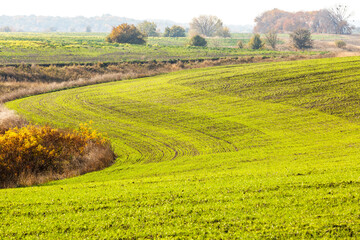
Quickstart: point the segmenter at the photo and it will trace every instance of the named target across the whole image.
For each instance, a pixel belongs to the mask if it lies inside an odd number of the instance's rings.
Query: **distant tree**
[[[92,30],[91,26],[87,26],[86,29],[87,34],[88,33],[92,32]]]
[[[262,33],[266,33],[270,31],[274,30],[278,32],[291,32],[299,28],[310,28],[310,25],[313,21],[314,16],[317,12],[298,12],[292,13],[277,9],[273,9],[264,13],[255,19],[256,25],[254,28],[254,32]]]
[[[311,37],[311,33],[310,30],[306,29],[299,29],[290,34],[290,38],[292,43],[295,48],[303,50],[303,49],[312,48],[313,44],[313,41]]]
[[[106,41],[109,42],[123,43],[138,44],[144,44],[146,43],[145,39],[145,35],[138,30],[134,25],[130,25],[126,23],[125,23],[113,28],[112,31],[106,38]]]
[[[175,25],[170,29],[171,31],[171,36],[174,37],[184,37],[186,36],[185,31],[185,29],[184,28],[180,26]]]
[[[154,37],[159,36],[159,35],[156,30],[157,30],[157,26],[154,22],[144,21],[137,25],[137,27],[141,33],[142,32],[145,36],[150,37]]]
[[[254,34],[250,40],[249,43],[249,48],[254,49],[254,50],[263,48],[264,44],[259,34]]]
[[[197,35],[193,36],[190,40],[190,45],[193,46],[206,46],[207,44],[207,43],[206,39],[200,36],[200,35]]]
[[[200,17],[194,18],[190,24],[190,31],[198,35],[203,35],[209,37],[215,36],[218,33],[223,29],[223,24],[221,20],[218,17],[209,15],[201,15]]]
[[[12,29],[10,27],[6,26],[0,28],[0,32],[12,32]]]
[[[221,30],[216,33],[216,35],[222,37],[226,38],[230,38],[231,36],[230,29],[227,27],[223,27]]]
[[[183,27],[175,25],[174,24],[171,28],[167,27],[165,28],[164,37],[183,37],[187,36],[185,34],[185,29]]]
[[[272,30],[276,30],[278,33],[283,32],[293,32],[298,29],[302,28],[307,29],[311,29],[312,32],[322,33],[345,34],[352,34],[353,28],[348,22],[349,17],[352,15],[348,13],[348,7],[345,5],[338,5],[331,9],[322,9],[318,11],[302,12],[288,12],[277,9],[270,10],[265,12],[259,16],[255,19],[256,25],[253,32],[266,33]]]
[[[351,34],[353,30],[353,29],[348,22],[348,20],[351,16],[351,13],[348,12],[348,6],[339,4],[335,6],[335,7],[328,10],[330,20],[333,25],[335,29],[335,34]]]
[[[170,27],[166,27],[164,31],[163,37],[164,36],[165,37],[170,37]]]
[[[57,28],[55,27],[51,27],[49,28],[44,32],[56,32],[57,30]]]
[[[254,32],[261,33],[265,33],[270,31],[273,29],[279,32],[281,32],[285,31],[283,26],[285,21],[291,16],[291,13],[282,10],[276,9],[272,9],[274,10],[270,10],[263,13],[259,16],[255,18],[255,22],[256,24],[254,28]]]
[[[269,31],[269,32],[265,34],[266,43],[271,46],[272,49],[275,50],[278,42],[278,37],[277,33],[273,30]]]
[[[321,33],[335,33],[335,29],[330,17],[330,13],[328,9],[323,9],[319,11],[318,11],[313,20],[312,19],[311,30],[312,32]]]

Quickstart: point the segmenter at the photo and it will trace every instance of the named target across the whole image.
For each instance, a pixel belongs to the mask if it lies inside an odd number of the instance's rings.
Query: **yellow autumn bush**
[[[37,176],[52,175],[61,176],[77,170],[80,174],[84,171],[80,169],[97,170],[96,161],[99,161],[101,168],[111,163],[114,159],[114,155],[111,150],[110,145],[107,139],[99,133],[92,129],[90,124],[85,123],[80,125],[79,130],[73,130],[75,131],[55,129],[48,126],[38,126],[30,125],[19,128],[16,127],[8,130],[3,134],[0,134],[0,188],[10,184],[21,185],[20,180],[32,176],[32,179]],[[91,150],[93,158],[97,157],[100,159],[90,159],[87,155]],[[94,155],[94,151],[100,151],[100,155]],[[88,161],[91,165],[91,169],[87,168]]]

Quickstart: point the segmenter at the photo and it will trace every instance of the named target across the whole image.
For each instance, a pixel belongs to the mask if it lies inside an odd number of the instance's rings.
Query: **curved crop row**
[[[360,163],[360,104],[360,57],[239,65],[184,71],[147,78],[103,84],[40,95],[9,102],[7,106],[17,111],[36,123],[47,123],[60,127],[70,127],[81,122],[93,120],[95,128],[108,133],[118,158],[116,163],[103,171],[95,172],[76,178],[53,182],[41,187],[10,190],[1,190],[0,199],[0,236],[6,238],[120,238],[202,238],[206,239],[321,238],[349,238],[360,235],[359,179]],[[36,224],[32,219],[40,219]]]

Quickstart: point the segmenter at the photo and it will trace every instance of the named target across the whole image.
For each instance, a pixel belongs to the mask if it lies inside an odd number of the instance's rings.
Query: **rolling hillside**
[[[0,190],[0,238],[69,238],[109,239],[162,238],[207,238],[211,239],[246,238],[275,238],[354,237],[360,234],[360,178],[360,57],[239,65],[183,71],[147,78],[96,85],[35,96],[7,103],[8,107],[14,109],[36,123],[72,128],[81,122],[94,121],[94,126],[109,135],[118,156],[117,162],[105,170],[84,175],[80,177],[58,181],[35,187]]]

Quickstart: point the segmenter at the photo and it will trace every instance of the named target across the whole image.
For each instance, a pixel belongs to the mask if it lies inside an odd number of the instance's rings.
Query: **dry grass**
[[[30,67],[21,65],[17,67],[2,67],[0,70],[0,103],[2,103],[22,97],[56,90],[88,85],[99,83],[154,75],[155,74],[165,72],[164,67],[153,70],[148,68],[150,66],[139,66],[127,64],[121,64],[114,66],[103,67],[99,64],[94,66],[72,66],[58,67],[52,66],[46,67],[34,66]]]
[[[39,174],[34,172],[28,171],[21,172],[19,176],[16,180],[3,182],[2,185],[0,183],[0,188],[10,188],[22,186],[29,186],[36,185],[44,183],[55,180],[59,180],[67,178],[75,177],[87,173],[100,170],[110,166],[114,163],[115,155],[111,149],[110,145],[100,145],[89,143],[85,150],[84,156],[80,158],[74,158],[73,161],[72,166],[66,169],[61,173],[51,170]]]
[[[44,172],[40,173],[36,173],[29,171],[25,171],[20,173],[19,177],[15,180],[2,182],[0,180],[0,188],[10,188],[22,186],[29,186],[41,184],[52,181],[57,180],[79,176],[89,172],[96,171],[106,168],[113,164],[115,156],[109,145],[104,146],[100,145],[95,145],[90,143],[86,148],[84,156],[81,158],[74,158],[72,167],[66,169],[61,173],[51,170]]]
[[[332,37],[328,34],[324,35],[320,34],[313,34],[313,36],[319,40],[314,40],[312,51],[326,51],[330,52],[329,57],[337,57],[356,56],[360,55],[360,34],[344,35],[332,35]],[[291,44],[288,37],[282,37],[281,40],[285,43],[279,44],[277,49],[281,51],[291,51],[296,50]],[[346,47],[342,48],[337,47],[335,42],[339,40],[346,42]]]
[[[175,63],[163,62],[127,63],[120,63],[106,66],[100,63],[92,66],[86,66],[78,65],[59,67],[54,66],[44,67],[34,65],[30,66],[21,65],[16,67],[0,67],[0,103],[2,103],[23,97],[63,89],[89,85],[100,83],[145,77],[185,69],[198,68],[225,65],[270,61],[279,61],[327,57],[330,55],[315,55],[311,56],[307,55],[297,55],[295,56],[268,57],[262,56],[248,56],[236,58],[223,58],[215,60],[195,61],[180,61]]]
[[[4,134],[7,130],[12,128],[19,127],[19,128],[24,126],[28,125],[28,122],[24,119],[19,116],[13,111],[6,108],[5,106],[1,105],[0,106],[0,134]]]
[[[11,90],[6,92],[1,95],[0,99],[0,103],[2,103],[26,96],[34,95],[42,93],[49,92],[56,90],[76,87],[89,85],[106,82],[134,78],[143,76],[140,74],[136,74],[129,72],[131,73],[124,74],[118,73],[99,75],[92,78],[88,79],[81,78],[77,80],[72,80],[60,82],[49,82],[51,83],[43,82],[8,82],[3,85],[7,86]]]

